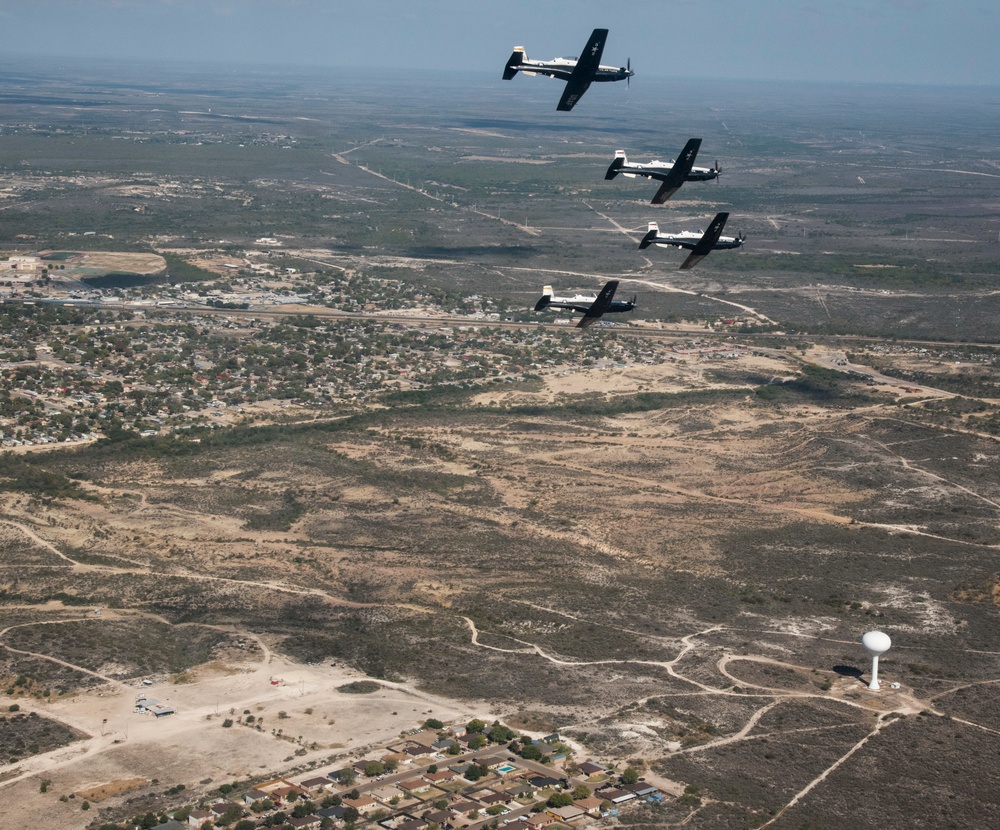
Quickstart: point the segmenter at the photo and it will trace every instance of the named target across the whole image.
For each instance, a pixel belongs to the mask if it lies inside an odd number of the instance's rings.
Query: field
[[[68,116],[50,106],[61,82],[39,78],[4,128],[0,188],[7,196],[0,242],[11,251],[73,249],[71,235],[96,228],[86,245],[207,263],[269,236],[291,260],[318,249],[325,263],[424,287],[530,307],[544,282],[586,291],[613,277],[641,300],[632,327],[590,331],[606,341],[647,336],[655,362],[535,366],[530,381],[449,386],[202,433],[116,441],[19,455],[32,470],[72,481],[60,494],[2,489],[0,686],[19,707],[76,731],[0,767],[0,803],[37,828],[86,826],[217,797],[217,786],[338,762],[425,719],[499,718],[538,733],[558,729],[592,758],[637,765],[679,798],[620,818],[636,826],[745,827],[989,826],[997,823],[998,611],[996,301],[994,121],[970,91],[679,84],[666,109],[648,106],[657,82],[571,122],[552,120],[552,84],[435,81],[437,107],[373,78],[363,94],[310,75],[208,89],[185,77],[161,77],[156,107],[122,110],[140,96],[84,75],[73,94],[102,101]],[[704,152],[723,163],[722,184],[687,184],[665,210],[653,211],[642,182],[603,182],[603,169],[623,143],[636,161],[675,153],[689,135],[704,135]],[[741,252],[716,252],[691,272],[676,272],[680,253],[635,250],[646,221],[697,223],[726,206],[749,240]],[[660,322],[696,325],[736,313],[769,328],[737,359],[665,356]],[[861,633],[876,627],[894,639],[881,665],[883,692],[869,693]],[[177,710],[163,720],[133,713],[135,695],[148,690]],[[79,794],[118,783],[122,789],[81,812]],[[383,684],[371,695],[345,691],[364,679]]]

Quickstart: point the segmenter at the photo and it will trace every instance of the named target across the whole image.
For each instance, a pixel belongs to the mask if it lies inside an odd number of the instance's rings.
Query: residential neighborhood
[[[424,727],[350,762],[289,777],[259,782],[241,789],[226,786],[226,799],[177,809],[169,821],[152,826],[152,830],[175,830],[226,827],[249,830],[260,827],[305,830],[364,827],[388,830],[470,830],[504,827],[514,830],[532,830],[589,827],[634,805],[662,803],[668,796],[629,766],[620,771],[589,759],[577,762],[570,747],[555,734],[536,739],[518,734],[496,721],[491,726],[478,719],[463,725],[446,726],[431,719]]]

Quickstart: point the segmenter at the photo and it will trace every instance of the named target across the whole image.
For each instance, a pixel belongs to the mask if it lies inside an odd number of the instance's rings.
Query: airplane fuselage
[[[578,61],[577,57],[561,57],[548,61],[542,61],[525,59],[518,65],[518,69],[524,74],[533,75],[539,74],[546,75],[565,81],[569,81]],[[626,67],[616,67],[600,65],[590,80],[594,82],[608,82],[626,80],[635,73]]]
[[[547,308],[556,308],[583,313],[598,299],[595,295],[577,295],[570,298],[554,298],[548,302]],[[632,310],[634,306],[632,302],[613,299],[604,313],[627,312]]]
[[[682,231],[665,235],[661,233],[651,240],[651,243],[660,246],[666,246],[684,249],[693,250],[703,237],[703,233],[697,232]],[[734,249],[742,246],[744,240],[738,237],[726,237],[722,236],[714,244],[712,250]]]
[[[618,173],[630,178],[641,176],[661,180],[665,179],[674,166],[674,162],[665,162],[654,160],[647,164],[627,163],[618,169]],[[718,170],[713,168],[693,167],[685,178],[685,182],[713,180],[718,177]]]

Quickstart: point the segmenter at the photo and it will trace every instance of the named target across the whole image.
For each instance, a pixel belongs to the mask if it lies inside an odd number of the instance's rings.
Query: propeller
[[[721,167],[717,159],[715,162],[715,177],[718,184],[719,175],[721,175]]]
[[[627,89],[630,85],[630,79],[632,75],[631,66],[630,56],[627,60],[626,75]]]
[[[634,315],[634,310],[636,305],[637,295],[633,295],[633,297],[630,302],[630,306],[629,313]]]

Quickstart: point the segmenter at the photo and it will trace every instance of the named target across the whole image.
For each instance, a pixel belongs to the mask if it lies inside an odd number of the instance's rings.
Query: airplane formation
[[[600,62],[608,35],[608,29],[594,29],[580,56],[556,58],[550,61],[530,60],[523,46],[515,47],[503,71],[503,80],[512,80],[518,72],[528,75],[545,75],[567,82],[557,106],[558,111],[571,111],[593,82],[629,81],[633,74],[630,57],[624,67],[603,66]],[[605,175],[605,180],[613,180],[619,175],[629,178],[644,177],[659,181],[660,185],[650,203],[654,205],[664,204],[685,182],[718,180],[721,170],[718,160],[712,168],[693,166],[703,140],[699,138],[690,138],[674,162],[653,160],[645,164],[630,163],[624,150],[618,150]],[[733,249],[743,246],[745,233],[734,237],[721,236],[730,213],[721,212],[716,215],[705,232],[680,231],[662,234],[656,222],[650,222],[638,248],[645,249],[652,245],[685,249],[690,252],[678,269],[685,270],[692,268],[713,250]],[[577,328],[587,328],[607,313],[633,311],[637,298],[627,302],[613,299],[620,281],[611,279],[596,296],[556,297],[551,286],[545,286],[542,297],[536,303],[535,310],[564,309],[583,314]]]

